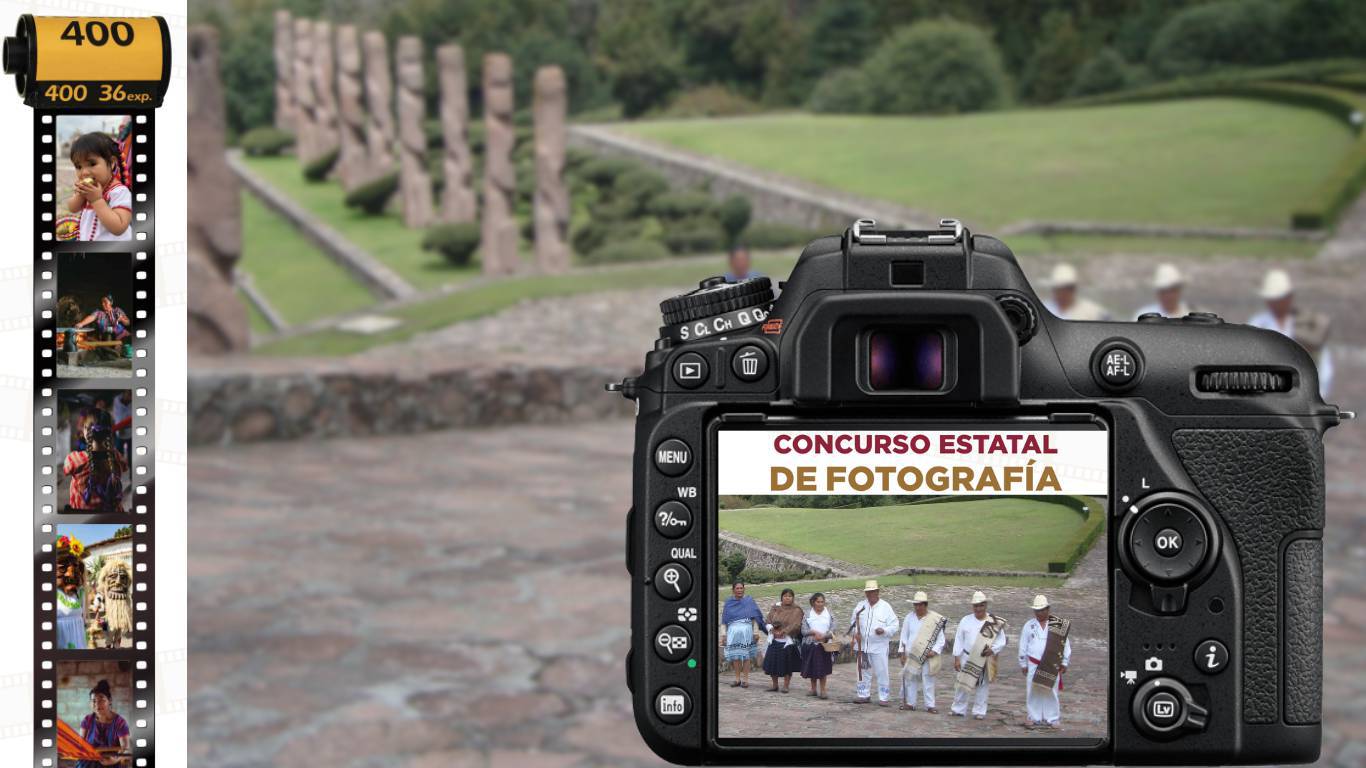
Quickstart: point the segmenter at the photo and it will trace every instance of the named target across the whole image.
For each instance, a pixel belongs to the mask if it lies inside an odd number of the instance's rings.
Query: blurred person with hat
[[[1135,316],[1136,318],[1153,313],[1172,318],[1184,316],[1196,310],[1183,299],[1183,293],[1186,283],[1186,278],[1174,264],[1164,263],[1157,267],[1151,284],[1155,294],[1156,301],[1139,309]]]
[[[1026,680],[1026,699],[1027,721],[1028,726],[1043,725],[1059,728],[1060,718],[1059,693],[1062,687],[1062,675],[1070,664],[1071,645],[1069,636],[1070,623],[1051,613],[1050,603],[1044,595],[1038,594],[1030,606],[1035,616],[1025,622],[1020,634],[1018,658],[1022,674]]]
[[[1052,294],[1051,298],[1044,301],[1044,307],[1051,313],[1064,320],[1094,321],[1104,321],[1112,319],[1110,313],[1104,307],[1078,294],[1079,275],[1075,267],[1066,263],[1058,263],[1054,267],[1047,281]]]
[[[951,714],[962,717],[967,717],[970,698],[974,720],[984,720],[986,716],[990,684],[995,675],[996,667],[995,658],[1007,644],[1006,621],[987,612],[988,599],[982,591],[975,591],[972,597],[972,613],[965,615],[958,624],[954,647],[954,669],[958,672]]]
[[[1265,274],[1259,294],[1267,307],[1251,318],[1247,323],[1258,328],[1276,331],[1296,341],[1308,351],[1318,368],[1321,397],[1327,398],[1331,392],[1334,370],[1332,355],[1326,344],[1332,322],[1325,314],[1306,310],[1296,306],[1293,283],[1288,273],[1281,269],[1272,269]]]
[[[945,633],[947,618],[928,609],[928,594],[923,591],[917,591],[912,598],[912,610],[908,612],[902,624],[899,644],[902,666],[902,710],[915,710],[917,693],[923,691],[923,700],[927,713],[937,714],[935,695],[935,677],[942,663],[940,655],[946,642]]]
[[[899,629],[899,621],[894,610],[888,602],[880,600],[880,590],[877,580],[867,580],[864,589],[865,598],[855,607],[848,628],[852,634],[859,672],[856,684],[855,703],[869,703],[871,695],[871,678],[876,677],[878,686],[879,706],[888,706],[891,690],[888,675],[888,657],[890,641]]]

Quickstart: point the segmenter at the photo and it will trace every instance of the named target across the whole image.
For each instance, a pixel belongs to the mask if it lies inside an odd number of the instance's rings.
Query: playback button
[[[689,352],[676,357],[673,364],[673,376],[675,381],[679,386],[689,389],[697,388],[706,382],[709,372],[709,368],[705,358],[694,352]]]

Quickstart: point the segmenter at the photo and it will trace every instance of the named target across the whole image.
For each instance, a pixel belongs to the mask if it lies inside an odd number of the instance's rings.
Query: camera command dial
[[[770,280],[766,277],[754,277],[735,283],[727,283],[724,278],[718,276],[704,279],[695,290],[664,300],[660,305],[664,323],[660,336],[679,342],[687,342],[734,333],[764,321],[774,297]]]

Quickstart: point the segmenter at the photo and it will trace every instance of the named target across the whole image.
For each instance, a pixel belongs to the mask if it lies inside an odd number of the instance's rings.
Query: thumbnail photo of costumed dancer
[[[132,239],[133,195],[131,190],[132,132],[132,116],[58,116],[57,135],[70,137],[66,154],[71,164],[69,168],[59,170],[57,184],[59,195],[55,236],[60,241],[123,241]]]
[[[59,526],[59,536],[55,546],[57,563],[56,586],[57,639],[55,647],[61,650],[111,649],[132,647],[134,626],[132,604],[131,535],[126,527],[114,525],[88,525],[84,526]],[[97,542],[88,548],[72,529],[86,536],[85,542],[97,538]]]

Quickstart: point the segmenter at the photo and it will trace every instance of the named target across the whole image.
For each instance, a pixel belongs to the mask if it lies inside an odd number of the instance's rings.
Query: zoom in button
[[[691,574],[686,567],[678,563],[666,563],[659,568],[654,575],[653,586],[657,594],[667,600],[681,600],[689,594],[692,584]]]

